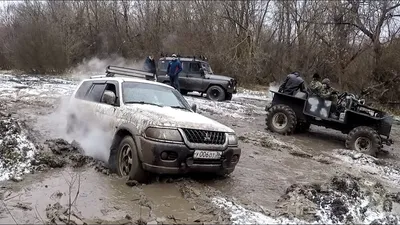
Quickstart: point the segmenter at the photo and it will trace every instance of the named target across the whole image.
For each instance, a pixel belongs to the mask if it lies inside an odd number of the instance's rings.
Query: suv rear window
[[[168,63],[171,61],[167,60],[161,60],[163,61],[159,61],[158,66],[158,67],[160,71],[165,71],[165,72],[167,71]]]
[[[90,88],[92,83],[91,81],[84,81],[81,85],[77,91],[75,95],[75,98],[82,99],[84,99]]]
[[[90,101],[99,102],[105,89],[106,84],[93,84],[93,87],[89,93],[86,97],[85,99]]]

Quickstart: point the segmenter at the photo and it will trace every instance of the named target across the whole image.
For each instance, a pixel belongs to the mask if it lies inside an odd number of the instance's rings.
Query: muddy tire
[[[295,130],[297,123],[297,118],[295,112],[289,107],[285,105],[275,105],[268,109],[266,118],[266,122],[267,128],[273,132],[285,135],[292,134]]]
[[[141,183],[147,181],[147,175],[143,168],[138,156],[136,145],[132,137],[131,136],[127,136],[123,138],[118,147],[117,152],[115,166],[116,164],[116,171],[119,176],[126,178],[129,180],[135,180]]]
[[[225,100],[225,90],[221,87],[215,85],[208,88],[206,94],[207,92],[207,96],[210,100],[217,101],[221,101]]]
[[[347,136],[347,138],[345,144],[346,148],[361,152],[367,154],[374,156],[381,150],[382,146],[382,141],[377,131],[370,127],[364,126],[359,126],[350,131],[350,132]]]
[[[231,93],[226,93],[225,101],[226,100],[232,100],[233,94]]]
[[[306,122],[301,122],[297,123],[295,130],[295,132],[299,133],[303,133],[308,131],[311,125],[310,123]]]

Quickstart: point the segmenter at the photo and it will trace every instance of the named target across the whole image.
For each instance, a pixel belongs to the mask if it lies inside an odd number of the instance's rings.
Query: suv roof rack
[[[196,56],[194,55],[190,56],[186,56],[178,54],[176,54],[177,56],[177,58],[193,58],[193,62],[197,57],[197,59],[205,61],[208,61],[208,58],[206,56],[202,55]],[[173,55],[171,54],[167,54],[161,53],[161,58],[167,57],[171,57]]]
[[[153,77],[155,76],[151,73],[144,71],[136,69],[130,68],[121,67],[117,66],[112,66],[108,65],[106,69],[106,75],[102,75],[92,76],[90,77],[91,79],[96,78],[111,77],[115,77],[115,75],[120,75],[124,76],[131,77],[146,79],[146,77]]]

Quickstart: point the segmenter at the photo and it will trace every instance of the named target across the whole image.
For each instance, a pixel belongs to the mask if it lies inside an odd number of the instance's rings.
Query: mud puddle
[[[89,167],[85,167],[78,169],[68,167],[63,169],[54,169],[45,173],[39,173],[31,175],[22,181],[17,183],[9,181],[2,183],[2,192],[6,207],[0,207],[0,222],[5,223],[26,223],[40,223],[53,220],[62,221],[69,213],[63,214],[68,208],[70,201],[73,203],[71,209],[75,221],[81,221],[89,223],[102,223],[109,221],[129,221],[136,223],[140,221],[147,223],[176,223],[193,224],[205,222],[215,223],[222,220],[214,215],[214,211],[217,207],[212,205],[205,191],[200,187],[196,188],[186,181],[175,182],[171,183],[155,182],[150,184],[131,187],[127,185],[125,180],[117,177],[104,175]],[[203,205],[196,202],[199,198],[204,199]]]

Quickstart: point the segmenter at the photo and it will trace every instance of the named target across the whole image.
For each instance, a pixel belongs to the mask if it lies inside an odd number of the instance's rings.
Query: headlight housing
[[[159,140],[177,142],[181,142],[183,141],[182,137],[180,133],[177,129],[163,128],[150,127],[145,130],[145,136],[150,139],[154,139]]]
[[[238,144],[238,139],[236,134],[234,133],[228,133],[228,145],[231,146],[237,146]]]

